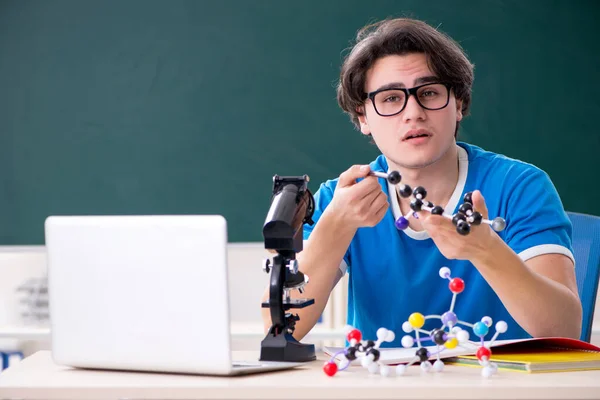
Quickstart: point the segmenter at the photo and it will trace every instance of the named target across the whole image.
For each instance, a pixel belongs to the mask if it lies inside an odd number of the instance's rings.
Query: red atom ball
[[[488,348],[484,347],[479,347],[476,354],[478,360],[482,361],[482,358],[485,357],[489,360],[491,355],[491,351]]]
[[[460,293],[464,290],[465,286],[465,285],[464,281],[460,278],[454,278],[450,281],[449,285],[449,289],[450,289],[452,293]]]
[[[348,342],[352,342],[353,339],[357,341],[355,342],[360,342],[362,337],[362,336],[361,332],[357,329],[352,329],[349,333],[348,331],[347,338]]]
[[[323,367],[323,371],[324,371],[326,375],[330,376],[330,377],[335,375],[338,369],[337,364],[333,362],[326,362]]]

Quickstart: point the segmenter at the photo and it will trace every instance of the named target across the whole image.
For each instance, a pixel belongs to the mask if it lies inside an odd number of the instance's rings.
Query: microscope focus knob
[[[262,268],[265,273],[269,273],[270,271],[270,263],[271,263],[270,259],[266,258],[268,259],[263,260],[263,263]]]
[[[296,274],[298,271],[298,263],[296,259],[295,259],[288,261],[287,267],[290,271],[291,273]]]

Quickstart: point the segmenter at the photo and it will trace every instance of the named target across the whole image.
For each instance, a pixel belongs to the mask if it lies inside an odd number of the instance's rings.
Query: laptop
[[[293,368],[302,363],[232,359],[227,261],[227,224],[224,217],[216,215],[187,215],[183,216],[49,216],[45,222],[45,234],[48,262],[48,286],[51,332],[52,357],[56,364],[82,368],[222,375],[237,375]]]

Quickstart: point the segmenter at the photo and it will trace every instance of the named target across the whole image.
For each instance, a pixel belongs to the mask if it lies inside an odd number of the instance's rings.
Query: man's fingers
[[[361,189],[358,193],[357,199],[369,205],[371,205],[382,192],[379,187],[370,188],[370,185],[361,185],[360,189]],[[359,184],[363,184],[362,180]],[[357,184],[357,190],[359,187]]]
[[[422,224],[424,228],[429,231],[434,230],[437,232],[445,231],[446,232],[455,232],[456,229],[452,222],[446,218],[440,215],[436,215],[430,214],[426,212],[420,212],[419,216],[422,220]]]
[[[373,199],[371,205],[371,207],[377,210],[381,207],[385,205],[389,205],[387,198],[387,196],[381,190]]]
[[[387,211],[389,207],[389,203],[386,201],[380,206],[376,214],[377,216],[378,221],[380,221],[383,217]]]
[[[354,165],[342,173],[339,178],[338,182],[338,186],[342,187],[346,187],[355,184],[357,179],[365,177],[369,174],[370,170],[369,165]]]
[[[374,194],[382,193],[382,189],[377,178],[373,176],[368,176],[356,184],[356,191],[358,199],[370,198]]]
[[[473,206],[475,211],[477,211],[482,214],[482,215],[484,219],[488,219],[488,212],[484,197],[483,196],[479,190],[475,190],[472,194]]]
[[[387,202],[387,198],[384,194],[383,199],[382,198],[378,196],[374,202],[372,204],[373,209],[376,210],[374,220],[374,224],[376,224],[380,221],[381,221],[387,211],[389,207],[389,203]]]

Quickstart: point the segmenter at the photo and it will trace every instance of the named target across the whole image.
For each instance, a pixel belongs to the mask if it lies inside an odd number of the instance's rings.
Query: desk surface
[[[408,398],[435,399],[600,399],[600,371],[537,374],[503,371],[489,379],[481,378],[480,368],[446,366],[442,373],[423,373],[418,366],[410,367],[405,376],[384,377],[370,374],[358,365],[329,378],[321,371],[325,356],[320,353],[318,360],[294,370],[266,373],[236,377],[211,377],[188,375],[81,370],[54,365],[49,351],[40,351],[0,374],[0,398],[39,399],[121,399],[125,398],[170,399],[212,398],[217,399],[245,398],[252,399],[375,399]],[[256,359],[257,353],[235,353],[236,358]]]

